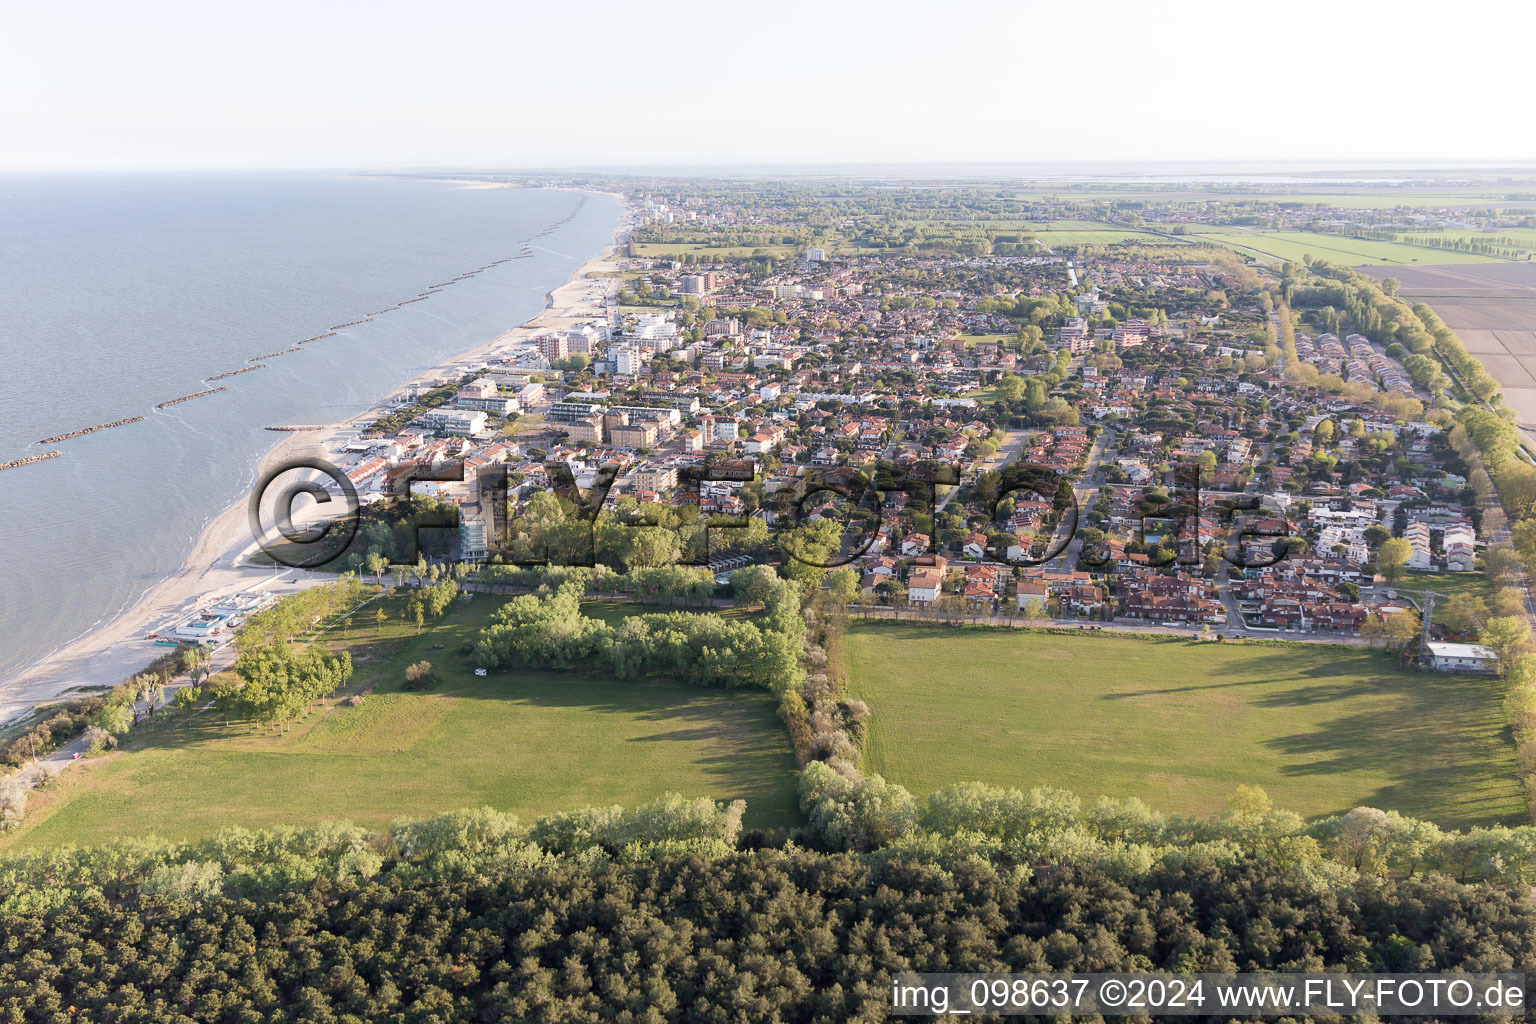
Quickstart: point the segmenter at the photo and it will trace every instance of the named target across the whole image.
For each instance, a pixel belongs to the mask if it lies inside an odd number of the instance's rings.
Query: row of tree
[[[1133,878],[1197,849],[1235,857],[1256,855],[1338,880],[1364,875],[1444,873],[1460,880],[1526,887],[1536,880],[1536,826],[1484,826],[1456,832],[1391,811],[1362,807],[1309,823],[1296,813],[1274,808],[1261,788],[1238,786],[1220,817],[1162,815],[1135,798],[1102,798],[1087,807],[1071,792],[1052,789],[1015,790],[974,783],[952,785],[921,800],[877,774],[862,778],[820,761],[806,765],[799,782],[800,801],[815,838],[827,849],[933,856],[946,860],[975,856],[997,865],[1022,866],[1068,862],[1091,863],[1118,877]]]
[[[573,578],[554,588],[512,598],[495,612],[473,646],[475,664],[484,669],[535,667],[566,669],[606,663],[620,678],[629,679],[659,671],[699,686],[747,686],[778,691],[795,686],[800,678],[799,657],[804,624],[799,615],[799,588],[779,579],[765,598],[766,614],[758,624],[710,613],[678,612],[629,616],[617,627],[582,613],[582,581]]]

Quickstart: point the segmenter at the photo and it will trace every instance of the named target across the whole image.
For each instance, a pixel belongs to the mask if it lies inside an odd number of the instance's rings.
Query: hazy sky
[[[1536,4],[1285,2],[1041,4],[1014,0],[854,3],[663,0],[659,3],[275,0],[237,5],[213,0],[7,4],[0,36],[0,168],[527,166],[559,164],[1236,159],[1511,161],[1536,159],[1536,83],[1522,54],[1536,28]]]

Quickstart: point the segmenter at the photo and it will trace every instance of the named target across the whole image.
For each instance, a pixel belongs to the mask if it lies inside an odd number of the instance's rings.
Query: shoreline
[[[246,518],[247,494],[213,516],[196,535],[190,552],[175,572],[149,587],[128,606],[6,679],[0,692],[0,725],[42,704],[85,691],[111,687],[146,667],[163,649],[156,648],[144,635],[185,615],[205,597],[261,586],[278,588],[282,592],[335,579],[334,575],[250,563],[246,560],[257,547]],[[527,337],[602,314],[610,286],[593,283],[592,275],[612,268],[620,244],[633,223],[633,209],[624,202],[612,241],[577,267],[570,277],[546,293],[544,307],[524,322],[475,347],[443,359],[400,382],[394,390],[439,377],[464,363],[485,360]],[[253,469],[252,481],[279,462],[302,455],[335,459],[339,440],[356,433],[359,423],[374,420],[386,410],[384,397],[363,411],[318,430],[284,435],[262,454]]]

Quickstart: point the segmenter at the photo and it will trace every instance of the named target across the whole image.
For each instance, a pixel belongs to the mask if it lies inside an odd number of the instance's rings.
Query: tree
[[[436,683],[436,677],[433,667],[429,661],[424,660],[408,666],[405,670],[405,690],[422,690],[431,689]]]
[[[1383,619],[1380,632],[1390,650],[1397,652],[1401,656],[1413,649],[1421,634],[1422,624],[1420,616],[1416,611],[1406,610],[1388,615]]]
[[[1445,625],[1453,632],[1461,634],[1477,633],[1489,616],[1488,604],[1481,598],[1468,594],[1457,594],[1446,601],[1443,611]]]
[[[1488,548],[1484,557],[1485,568],[1489,575],[1496,579],[1518,573],[1521,567],[1521,560],[1519,555],[1514,551],[1510,545],[1495,545]]]
[[[183,661],[186,667],[189,679],[194,687],[198,683],[200,675],[206,678],[210,671],[211,653],[207,648],[199,646],[185,649],[183,653]]]
[[[163,697],[165,689],[164,683],[157,679],[151,679],[145,686],[142,692],[149,716],[153,717],[155,709]]]
[[[1500,587],[1494,594],[1489,607],[1490,614],[1496,616],[1518,616],[1523,614],[1525,609],[1524,598],[1518,589],[1511,587]]]
[[[1011,402],[1017,401],[1025,395],[1025,383],[1022,377],[1009,373],[1004,373],[995,384],[996,396],[1001,400]]]
[[[133,722],[132,710],[124,703],[112,703],[103,708],[98,715],[97,724],[108,733],[116,737],[124,735],[132,728]]]
[[[859,591],[859,574],[854,568],[846,566],[829,573],[828,582],[829,591],[833,601],[840,606],[845,606],[853,601]]]
[[[389,567],[389,560],[376,549],[370,549],[367,554],[365,560],[367,571],[374,575],[377,583],[382,584],[382,572]]]
[[[1514,524],[1511,530],[1512,542],[1515,551],[1527,565],[1536,565],[1536,519],[1528,519]]]
[[[1225,808],[1228,815],[1235,816],[1259,816],[1269,813],[1272,809],[1271,801],[1267,793],[1262,787],[1242,784],[1234,788],[1227,800]]]
[[[1483,645],[1491,649],[1498,656],[1498,667],[1501,675],[1506,675],[1519,656],[1529,650],[1531,638],[1530,624],[1521,616],[1504,616],[1489,619],[1484,626],[1480,638]]]
[[[748,605],[763,605],[780,583],[779,578],[772,568],[764,565],[753,565],[734,571],[729,577],[732,588],[737,600]]]
[[[1412,547],[1407,539],[1394,537],[1383,542],[1377,553],[1377,571],[1389,582],[1395,582],[1402,577],[1406,566],[1412,555]]]

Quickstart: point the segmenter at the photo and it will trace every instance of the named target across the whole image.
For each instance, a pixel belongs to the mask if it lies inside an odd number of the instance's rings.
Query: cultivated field
[[[1500,709],[1501,685],[1491,678],[1398,673],[1385,653],[1359,648],[1295,644],[1230,644],[1102,635],[1066,635],[919,624],[854,622],[845,643],[851,691],[872,709],[865,767],[922,794],[963,779],[1020,787],[1059,786],[1084,795],[1136,796],[1165,811],[1215,812],[1236,784],[1263,785],[1277,804],[1313,817],[1365,804],[1430,819],[1447,826],[1521,822],[1523,801]]]
[[[1194,190],[1183,188],[1161,189],[1063,189],[1041,188],[1018,192],[1020,198],[1086,202],[1097,200],[1147,200],[1155,202],[1196,202],[1217,201],[1234,204],[1251,203],[1287,203],[1330,206],[1346,209],[1390,209],[1400,207],[1514,206],[1536,200],[1536,193],[1502,192],[1479,188],[1422,190],[1374,188],[1366,192],[1289,192],[1267,190],[1249,191],[1217,188]]]
[[[327,706],[281,736],[224,723],[215,711],[142,729],[128,750],[73,768],[49,789],[34,795],[25,824],[6,844],[41,845],[96,842],[149,832],[175,838],[204,835],[229,826],[257,827],[338,818],[374,825],[463,806],[488,805],[532,816],[594,804],[636,804],[670,791],[719,799],[746,798],[749,825],[792,825],[799,819],[794,796],[795,763],[769,694],[702,690],[661,682],[626,683],[594,675],[536,672],[475,678],[457,652],[495,605],[481,596],[416,637],[414,625],[357,626],[345,641],[359,661],[351,689],[381,684],[358,708]],[[405,664],[430,659],[442,681],[432,693],[399,691]]]
[[[1501,386],[1505,405],[1514,411],[1525,443],[1536,444],[1536,262],[1505,262],[1474,266],[1406,268],[1401,271],[1374,270],[1373,276],[1395,276],[1401,281],[1401,295],[1406,301],[1427,303],[1462,338],[1469,352],[1477,356]]]
[[[1426,238],[1459,239],[1474,242],[1482,242],[1504,245],[1503,239],[1509,239],[1514,246],[1525,248],[1536,248],[1536,228],[1507,227],[1488,232],[1478,231],[1470,231],[1464,228],[1443,228],[1423,231],[1417,230],[1406,233],[1411,238]]]
[[[1472,264],[1498,261],[1497,257],[1388,242],[1348,238],[1344,236],[1300,231],[1284,232],[1262,231],[1197,231],[1192,229],[1190,238],[1220,243],[1271,261],[1300,261],[1305,255],[1353,266],[1370,264],[1392,266]]]

